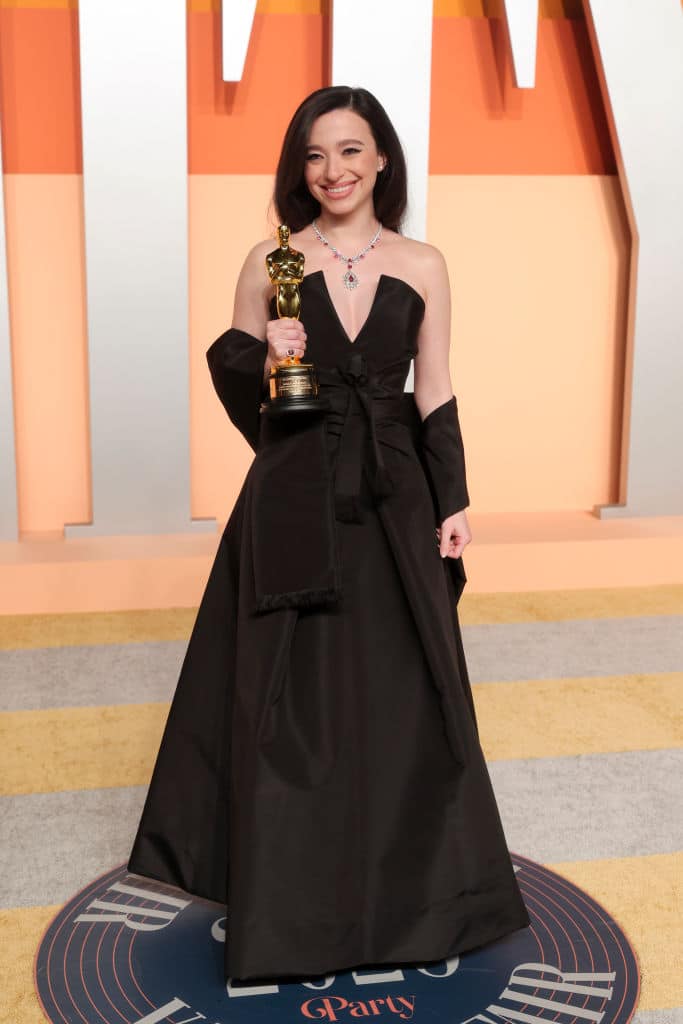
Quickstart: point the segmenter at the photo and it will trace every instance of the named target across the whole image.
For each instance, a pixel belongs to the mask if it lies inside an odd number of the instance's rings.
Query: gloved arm
[[[266,359],[268,354],[268,344],[242,330],[230,328],[213,343],[207,352],[207,359],[214,387],[230,419],[256,452],[260,426],[260,405],[265,396],[266,385],[264,381]]]
[[[455,395],[452,397],[427,415],[420,425],[420,440],[423,458],[434,495],[439,523],[449,516],[469,506],[469,498],[466,481],[465,458]]]

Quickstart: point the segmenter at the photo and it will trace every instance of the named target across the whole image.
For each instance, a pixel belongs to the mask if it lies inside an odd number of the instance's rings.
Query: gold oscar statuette
[[[269,400],[262,409],[270,415],[277,415],[298,411],[322,411],[327,405],[319,398],[319,387],[313,364],[301,362],[298,356],[288,357],[272,366],[269,379]],[[278,227],[279,247],[266,256],[266,266],[270,280],[276,290],[276,309],[279,317],[300,318],[301,304],[299,287],[304,277],[304,254],[289,247],[290,229],[284,224]]]

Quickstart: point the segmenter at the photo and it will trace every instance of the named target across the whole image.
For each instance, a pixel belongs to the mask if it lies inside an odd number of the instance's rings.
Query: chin
[[[322,210],[331,214],[349,214],[362,206],[365,197],[355,194],[340,200],[330,200],[325,197],[321,199],[316,197]]]

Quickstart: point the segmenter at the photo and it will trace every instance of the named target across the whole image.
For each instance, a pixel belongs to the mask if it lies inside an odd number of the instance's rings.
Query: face
[[[335,214],[348,214],[367,202],[372,202],[372,194],[378,172],[384,166],[385,158],[378,151],[368,123],[359,114],[347,109],[337,109],[321,116],[313,124],[309,139],[305,165],[305,178],[309,191],[319,201],[322,210]]]

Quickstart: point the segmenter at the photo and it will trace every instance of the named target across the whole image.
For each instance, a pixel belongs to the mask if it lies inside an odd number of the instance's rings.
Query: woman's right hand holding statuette
[[[289,360],[303,357],[306,347],[306,334],[303,324],[297,319],[284,317],[268,321],[266,325],[266,338],[268,346],[268,356],[271,364],[283,363]]]

